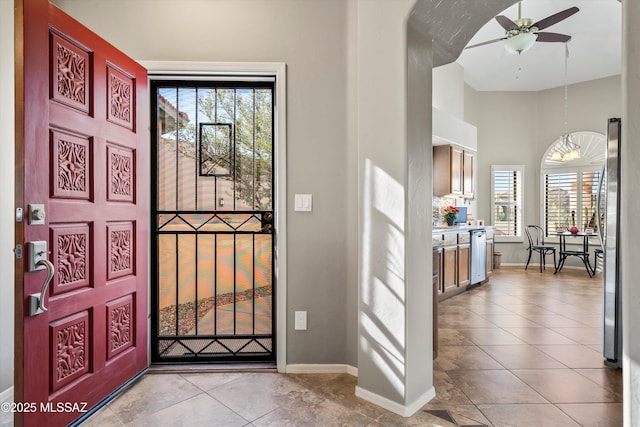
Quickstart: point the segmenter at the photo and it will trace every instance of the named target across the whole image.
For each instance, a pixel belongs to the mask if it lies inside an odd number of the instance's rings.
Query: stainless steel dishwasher
[[[487,260],[486,245],[486,229],[474,229],[469,231],[471,235],[470,250],[470,255],[471,259],[470,264],[470,281],[471,285],[479,283],[486,279],[486,264]]]

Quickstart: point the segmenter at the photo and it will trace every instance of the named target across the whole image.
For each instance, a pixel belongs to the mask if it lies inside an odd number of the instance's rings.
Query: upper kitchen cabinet
[[[474,166],[474,153],[455,146],[447,145],[438,145],[433,147],[433,195],[438,197],[447,196],[451,196],[467,198],[473,198],[474,192],[473,170]]]
[[[474,153],[469,151],[463,151],[463,197],[472,198],[474,197],[474,178],[473,180],[474,172]]]

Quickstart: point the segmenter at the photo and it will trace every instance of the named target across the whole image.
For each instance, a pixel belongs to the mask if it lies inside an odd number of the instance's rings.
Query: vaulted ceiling
[[[621,74],[621,3],[616,0],[523,0],[522,5],[522,18],[531,18],[534,22],[573,6],[579,7],[580,11],[568,18],[551,26],[543,31],[566,34],[573,37],[568,44],[569,55],[567,63],[567,83],[571,84]],[[561,86],[565,84],[565,44],[537,42],[528,50],[520,54],[507,52],[501,41],[495,43],[463,50],[457,61],[465,70],[465,81],[473,88],[480,91],[536,91]],[[469,45],[504,37],[504,30],[495,19],[490,19],[469,41]],[[516,4],[499,13],[515,21],[518,17],[518,6]]]

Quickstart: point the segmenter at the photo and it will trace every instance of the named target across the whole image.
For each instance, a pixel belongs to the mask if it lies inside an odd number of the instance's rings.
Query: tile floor
[[[590,280],[583,270],[564,270],[558,275],[533,269],[525,272],[522,267],[502,267],[491,279],[489,283],[439,304],[440,353],[434,364],[434,380],[437,397],[411,418],[402,418],[354,396],[355,378],[346,374],[283,375],[269,370],[236,372],[147,374],[125,392],[85,422],[83,426],[284,426],[528,426],[622,426],[622,382],[620,369],[605,368],[600,353],[601,327],[601,274]]]

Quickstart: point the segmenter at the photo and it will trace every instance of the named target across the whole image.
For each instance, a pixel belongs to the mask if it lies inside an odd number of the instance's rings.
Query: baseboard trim
[[[11,386],[5,390],[0,393],[0,403],[13,402],[14,398],[14,386]]]
[[[307,373],[346,373],[356,377],[358,376],[358,368],[345,364],[289,364],[286,368],[286,373],[298,374]]]
[[[433,399],[436,395],[434,386],[433,386],[412,403],[406,406],[393,401],[387,398],[374,393],[360,387],[356,385],[355,395],[385,409],[403,417],[410,417],[420,410],[423,406]]]

